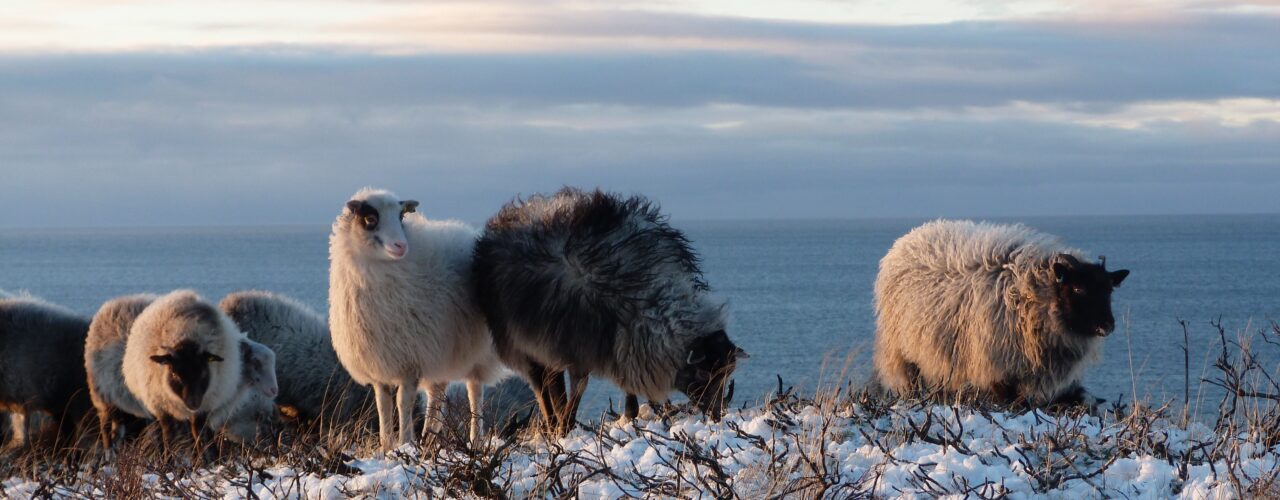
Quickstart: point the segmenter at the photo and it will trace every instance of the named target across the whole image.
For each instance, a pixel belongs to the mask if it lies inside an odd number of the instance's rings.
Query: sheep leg
[[[556,418],[556,424],[552,429],[559,429],[565,426],[564,418],[568,401],[565,378],[565,372],[562,370],[549,370],[548,375],[547,390],[549,403],[552,408]]]
[[[97,413],[99,421],[100,440],[104,451],[112,450],[113,442],[117,441],[116,435],[118,429],[123,429],[116,420],[113,409],[99,408]]]
[[[398,396],[397,405],[399,413],[398,432],[398,438],[396,444],[398,446],[412,441],[413,417],[413,413],[417,397],[417,384],[413,380],[401,382],[398,388]]]
[[[556,427],[556,411],[554,407],[548,390],[549,380],[547,371],[545,367],[539,364],[531,362],[529,366],[526,370],[526,377],[531,387],[543,418],[544,424],[549,431]]]
[[[589,373],[570,370],[571,394],[562,414],[561,427],[560,431],[562,435],[566,435],[573,428],[576,423],[576,415],[581,401],[589,382]]]
[[[470,420],[469,439],[472,445],[477,444],[480,437],[484,431],[484,426],[482,417],[484,390],[484,386],[480,381],[468,380],[466,386],[468,395],[470,414]]]
[[[890,349],[878,350],[873,360],[876,368],[878,379],[881,385],[895,393],[900,397],[907,397],[915,387],[918,377],[918,369],[897,352]]]
[[[169,457],[171,452],[171,427],[173,420],[169,415],[162,415],[157,422],[161,435],[161,445],[163,453],[166,457]]]
[[[28,438],[27,417],[25,413],[13,412],[10,415],[10,426],[12,435],[9,445],[11,447],[19,447],[25,444]]]
[[[435,382],[427,384],[427,405],[422,434],[424,440],[439,432],[444,421],[444,405],[446,398],[447,383],[442,383]]]
[[[638,398],[635,394],[627,393],[625,398],[624,409],[624,417],[626,422],[634,421],[638,418],[639,408]]]
[[[375,396],[376,408],[378,413],[380,446],[381,450],[385,452],[391,450],[391,436],[393,421],[391,413],[394,411],[390,386],[376,383],[373,386]]]

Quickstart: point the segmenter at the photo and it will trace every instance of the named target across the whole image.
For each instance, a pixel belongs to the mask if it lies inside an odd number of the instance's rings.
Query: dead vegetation
[[[1092,496],[1178,495],[1193,487],[1201,494],[1274,498],[1280,491],[1280,391],[1275,362],[1280,354],[1280,324],[1234,339],[1221,324],[1215,324],[1218,352],[1213,371],[1202,381],[1219,395],[1216,413],[1190,418],[1181,406],[1116,402],[1095,411],[1009,412],[981,405],[888,400],[848,384],[822,388],[817,397],[805,397],[779,379],[777,388],[762,404],[734,412],[720,425],[708,424],[681,407],[665,419],[649,419],[636,424],[586,423],[565,440],[550,439],[530,429],[496,432],[474,447],[467,446],[464,417],[416,447],[405,447],[383,459],[376,458],[376,437],[362,418],[317,430],[286,428],[274,441],[250,447],[214,442],[209,449],[165,456],[148,434],[130,443],[108,458],[97,449],[59,451],[46,447],[8,453],[0,467],[0,496],[147,498],[382,496],[507,498],[596,496],[742,498],[844,498],[912,494],[929,496],[954,495],[983,498],[1063,492]],[[1142,476],[1142,468],[1155,463],[1168,475]]]

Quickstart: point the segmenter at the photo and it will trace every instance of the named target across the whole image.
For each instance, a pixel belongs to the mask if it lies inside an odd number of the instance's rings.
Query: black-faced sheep
[[[478,300],[489,322],[500,356],[507,365],[522,374],[530,384],[547,424],[561,433],[569,432],[590,373],[602,373],[629,393],[664,402],[672,389],[681,391],[715,420],[721,415],[726,384],[739,359],[746,356],[725,334],[725,305],[711,297],[688,241],[647,199],[567,188],[551,196],[535,196],[509,203],[489,221],[476,248],[475,266]],[[565,397],[564,372],[570,375],[572,394]]]
[[[1103,265],[1086,262],[1079,251],[1066,247],[1059,239],[1022,226],[940,220],[918,227],[896,241],[881,262],[875,288],[877,327],[874,360],[880,384],[900,394],[917,389],[942,389],[951,394],[966,393],[1000,403],[1048,404],[1079,381],[1084,362],[1096,358],[1103,338],[1116,326],[1111,308],[1111,292],[1128,274],[1127,270],[1108,272]]]
[[[198,441],[197,418],[233,402],[238,395],[242,371],[241,340],[245,337],[225,315],[190,290],[178,290],[158,298],[144,309],[133,324],[127,341],[122,364],[125,385],[150,416],[160,421],[163,441],[167,447],[171,441],[169,434],[172,421],[188,421]]]
[[[0,300],[0,410],[11,413],[11,446],[22,445],[26,438],[29,414],[37,412],[50,415],[58,431],[56,443],[67,444],[74,438],[79,423],[91,406],[82,361],[85,340],[89,327],[88,320],[66,309],[29,296],[13,296]]]
[[[247,291],[233,293],[222,299],[219,306],[249,337],[268,346],[277,353],[277,375],[280,392],[275,401],[277,405],[303,422],[314,423],[321,429],[348,422],[373,402],[371,390],[354,382],[338,361],[325,318],[291,298],[269,292]]]
[[[86,342],[84,363],[86,368],[90,397],[98,414],[101,438],[104,449],[110,449],[125,436],[125,426],[152,417],[128,388],[122,370],[123,357],[132,326],[144,309],[158,297],[151,294],[137,294],[113,299],[106,302],[93,317]],[[274,411],[273,399],[277,392],[275,369],[275,354],[269,347],[244,338],[240,344],[241,373],[235,397],[221,407],[210,411],[208,422],[211,429],[226,431],[231,438],[244,442],[253,438],[262,424],[271,422]]]
[[[441,420],[444,390],[450,380],[466,380],[472,412],[471,439],[479,438],[483,385],[502,373],[483,317],[472,301],[471,264],[477,231],[459,221],[431,221],[415,212],[417,201],[402,201],[388,191],[365,189],[357,192],[334,222],[330,242],[330,324],[333,344],[339,360],[356,382],[373,385],[378,414],[382,449],[411,441],[411,419],[418,386],[426,387],[429,399],[426,431],[437,428]],[[392,389],[398,387],[399,435],[393,441]]]

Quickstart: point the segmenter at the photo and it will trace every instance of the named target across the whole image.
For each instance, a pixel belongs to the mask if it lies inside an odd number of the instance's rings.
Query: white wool
[[[127,342],[122,367],[126,385],[153,419],[166,416],[179,420],[192,420],[195,416],[227,404],[236,396],[241,374],[241,360],[239,345],[243,335],[227,317],[219,312],[217,316],[218,325],[213,330],[166,327],[187,307],[202,300],[194,291],[178,290],[154,300],[139,316],[133,325]],[[194,341],[205,351],[219,356],[223,361],[211,363],[210,385],[201,403],[194,412],[169,388],[167,382],[167,369],[151,360],[150,356],[165,353],[164,349],[186,340]]]
[[[426,386],[460,380],[489,383],[502,371],[485,321],[472,298],[471,262],[478,231],[459,221],[432,221],[414,212],[404,215],[403,232],[408,245],[406,257],[396,261],[384,257],[382,248],[367,241],[363,227],[353,224],[355,218],[346,209],[334,223],[330,243],[330,325],[333,344],[339,360],[357,383],[389,386]],[[396,225],[400,201],[390,192],[364,189],[352,199],[365,200],[381,212],[380,234],[387,225]],[[383,425],[384,445],[389,435]],[[401,428],[402,440],[408,434]]]

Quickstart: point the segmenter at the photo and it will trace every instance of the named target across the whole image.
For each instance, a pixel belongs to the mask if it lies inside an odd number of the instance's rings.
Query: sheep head
[[[675,382],[676,388],[688,396],[693,404],[717,422],[722,417],[725,404],[732,398],[733,384],[730,379],[738,360],[749,357],[745,351],[735,345],[727,336],[726,331],[720,330],[697,339],[689,346],[684,365],[676,374]]]
[[[242,385],[258,392],[264,396],[273,399],[278,395],[279,390],[275,368],[276,358],[274,351],[262,344],[247,339],[241,341],[240,346],[242,361]]]
[[[1106,336],[1114,330],[1115,322],[1111,305],[1112,291],[1121,284],[1129,274],[1129,270],[1106,271],[1105,266],[1105,257],[1100,257],[1100,263],[1083,262],[1070,254],[1062,253],[1051,258],[1050,266],[1056,282],[1055,296],[1057,301],[1057,307],[1062,321],[1072,333],[1083,335]]]
[[[211,372],[209,364],[224,361],[220,356],[206,351],[196,342],[188,340],[164,349],[164,353],[150,356],[151,361],[166,367],[166,380],[168,388],[183,401],[184,405],[193,412],[199,409],[210,384]]]
[[[339,220],[339,225],[346,235],[354,243],[353,247],[359,251],[366,251],[380,259],[391,260],[400,260],[406,256],[409,248],[403,225],[404,216],[415,212],[419,203],[414,200],[399,200],[394,194],[387,191],[366,189],[360,191],[346,203],[344,211]]]

